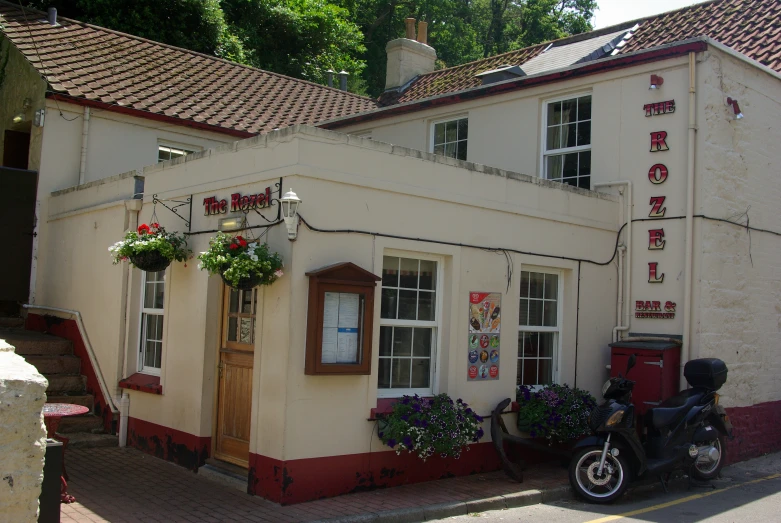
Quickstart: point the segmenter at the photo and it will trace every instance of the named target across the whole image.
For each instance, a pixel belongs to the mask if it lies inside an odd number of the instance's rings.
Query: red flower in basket
[[[240,246],[235,243],[231,243],[229,246],[229,249],[232,250],[238,249],[239,247]]]
[[[241,247],[247,247],[248,243],[247,242],[243,237],[239,236],[237,236],[238,243],[239,243]]]
[[[150,224],[151,228],[158,229],[159,229],[159,223],[155,222]]]
[[[150,228],[147,224],[143,224],[139,226],[137,230],[138,232],[138,234],[149,234],[150,230]]]

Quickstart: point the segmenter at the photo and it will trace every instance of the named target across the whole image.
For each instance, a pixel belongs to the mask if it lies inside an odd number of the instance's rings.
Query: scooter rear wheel
[[[724,435],[719,435],[717,439],[705,442],[697,442],[698,448],[701,452],[711,447],[715,448],[718,453],[718,458],[715,462],[706,455],[700,455],[692,466],[691,473],[692,477],[698,480],[705,481],[711,480],[717,478],[726,461],[725,440]]]
[[[580,497],[589,502],[601,504],[611,502],[621,496],[629,486],[631,473],[628,463],[623,455],[614,456],[609,452],[606,457],[605,466],[601,475],[597,474],[602,452],[602,447],[587,447],[576,452],[570,464],[569,471],[569,480],[574,492]]]

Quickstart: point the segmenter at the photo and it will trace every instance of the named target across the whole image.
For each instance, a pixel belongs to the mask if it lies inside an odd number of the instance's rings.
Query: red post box
[[[618,373],[625,374],[629,357],[634,353],[637,359],[636,365],[629,374],[628,378],[636,382],[633,391],[632,401],[635,407],[636,416],[640,417],[648,410],[658,405],[664,400],[679,393],[680,352],[680,345],[673,342],[661,341],[627,341],[611,343],[611,377],[616,377]]]

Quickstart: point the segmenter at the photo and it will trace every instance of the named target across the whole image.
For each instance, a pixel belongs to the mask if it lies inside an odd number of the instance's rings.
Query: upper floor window
[[[522,271],[521,275],[517,373],[517,384],[531,386],[552,384],[555,379],[555,374],[561,327],[560,300],[560,274],[556,272],[538,271],[539,272]]]
[[[386,256],[383,260],[380,332],[378,394],[382,396],[396,396],[404,394],[431,394],[433,389],[435,353],[438,331],[437,296],[438,288],[438,262],[432,259],[422,259]]]
[[[196,149],[191,149],[185,148],[178,146],[171,146],[162,144],[158,144],[158,163],[161,162],[181,157],[191,153],[197,152]]]
[[[157,272],[144,272],[143,281],[141,324],[139,364],[139,371],[145,373],[159,375],[161,370],[163,341],[164,304],[165,282],[165,270]]]
[[[543,160],[543,168],[546,179],[557,181],[585,189],[590,189],[591,160],[591,95],[563,99],[545,103],[545,138]]]
[[[434,123],[432,130],[432,153],[442,155],[461,160],[467,160],[468,119],[464,117],[456,119]]]

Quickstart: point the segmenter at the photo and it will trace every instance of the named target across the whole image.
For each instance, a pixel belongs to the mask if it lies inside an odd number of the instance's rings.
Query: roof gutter
[[[422,110],[454,104],[529,88],[544,84],[601,73],[630,66],[662,60],[677,56],[685,56],[689,53],[705,51],[709,43],[705,38],[699,37],[650,49],[571,66],[550,72],[479,87],[388,107],[378,110],[323,122],[316,126],[328,129],[336,129],[349,125],[381,119]]]
[[[218,126],[184,119],[118,105],[73,96],[54,93],[47,93],[46,97],[50,99],[87,107],[97,108],[108,111],[160,122],[228,135],[240,138],[246,138],[253,137],[259,134],[250,132],[226,128]]]

